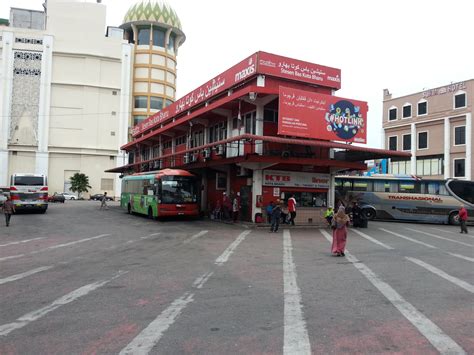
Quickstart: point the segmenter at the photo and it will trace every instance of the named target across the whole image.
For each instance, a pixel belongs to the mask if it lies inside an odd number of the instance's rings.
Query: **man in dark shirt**
[[[3,211],[5,215],[6,222],[6,226],[8,227],[10,223],[11,216],[15,211],[16,213],[15,207],[11,200],[9,196],[7,196],[7,200],[4,203],[3,207]]]

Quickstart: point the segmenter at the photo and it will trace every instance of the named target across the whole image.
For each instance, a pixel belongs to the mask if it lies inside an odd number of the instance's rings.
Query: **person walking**
[[[101,199],[101,203],[100,210],[103,210],[104,209],[108,210],[107,199],[107,192],[104,192],[104,194]]]
[[[239,217],[240,207],[240,193],[238,192],[237,191],[236,195],[233,200],[232,210],[233,214],[233,222],[236,223]]]
[[[327,210],[325,211],[324,216],[324,217],[327,221],[329,227],[330,227],[334,216],[334,210],[332,206],[329,206]]]
[[[333,229],[333,238],[332,247],[331,251],[333,256],[345,256],[345,248],[347,236],[347,227],[350,221],[349,216],[345,212],[345,208],[342,206],[340,206],[337,213],[334,217],[331,225]]]
[[[6,227],[9,227],[11,216],[12,214],[16,212],[15,206],[14,205],[11,200],[10,196],[7,196],[2,208],[5,215],[6,225]]]
[[[294,195],[290,195],[290,197],[288,200],[288,211],[290,214],[290,224],[294,226],[295,224],[294,220],[296,216],[296,200],[294,197]]]
[[[461,205],[458,213],[461,230],[460,233],[464,233],[468,234],[467,225],[468,214],[466,209],[465,209],[464,205]]]
[[[271,227],[270,232],[277,232],[279,227],[282,210],[281,208],[281,204],[279,200],[278,199],[275,205],[272,210],[271,217]]]
[[[266,208],[267,220],[268,224],[271,224],[271,219],[272,213],[274,206],[274,204],[272,200],[269,204],[269,206],[268,204]]]

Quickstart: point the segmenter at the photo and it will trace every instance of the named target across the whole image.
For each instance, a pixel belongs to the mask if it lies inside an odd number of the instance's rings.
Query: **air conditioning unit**
[[[224,145],[218,145],[216,148],[216,155],[217,155],[221,156],[225,154],[225,150]]]
[[[192,156],[188,153],[186,153],[183,158],[183,163],[185,164],[189,164],[190,162],[190,156]]]
[[[157,160],[153,162],[153,169],[157,169],[160,170],[161,168],[161,160]]]
[[[248,176],[250,175],[250,171],[247,169],[243,167],[238,166],[237,169],[237,176],[242,177]]]
[[[202,153],[202,157],[205,159],[209,159],[211,156],[211,152],[209,148],[207,148],[203,150]]]
[[[189,162],[196,162],[197,160],[197,155],[193,154],[190,154],[189,157]]]

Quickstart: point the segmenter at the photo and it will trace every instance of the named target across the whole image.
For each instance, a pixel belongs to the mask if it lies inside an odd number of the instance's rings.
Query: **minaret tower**
[[[174,102],[176,98],[177,57],[178,49],[185,40],[185,36],[182,30],[180,21],[176,13],[165,0],[140,0],[128,10],[120,27],[124,30],[125,39],[134,44],[132,66],[132,109],[130,126],[133,126]]]

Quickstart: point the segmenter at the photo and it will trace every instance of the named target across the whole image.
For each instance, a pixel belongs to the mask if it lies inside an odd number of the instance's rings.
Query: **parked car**
[[[55,193],[52,195],[48,196],[48,202],[56,203],[56,202],[60,203],[64,203],[65,201],[65,197],[61,194]]]
[[[59,193],[64,196],[65,200],[76,200],[77,198],[78,197],[68,192],[62,192],[64,193]]]
[[[104,194],[95,194],[90,196],[90,200],[95,200],[99,201],[103,199]],[[106,195],[106,200],[108,201],[112,201],[114,200],[113,197],[107,196]]]

